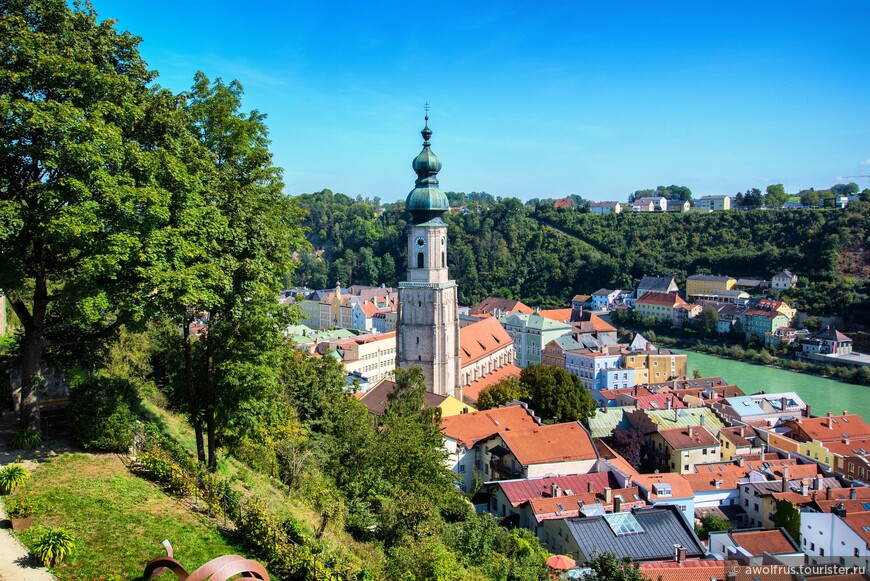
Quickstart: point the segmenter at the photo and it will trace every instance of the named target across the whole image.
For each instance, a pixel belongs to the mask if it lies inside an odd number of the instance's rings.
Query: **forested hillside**
[[[844,210],[737,211],[712,213],[595,215],[572,208],[554,209],[551,204],[523,205],[518,199],[508,198],[489,203],[470,202],[464,209],[444,215],[450,226],[449,266],[460,287],[460,301],[469,305],[491,294],[520,299],[539,306],[564,305],[575,293],[590,293],[602,287],[632,288],[644,274],[674,274],[681,283],[690,274],[701,272],[768,278],[785,267],[808,279],[809,287],[791,297],[820,314],[842,314],[848,316],[867,300],[867,282],[841,276],[837,267],[848,258],[861,257],[870,231],[870,206],[859,202]],[[395,285],[404,275],[404,216],[400,205],[388,205],[380,215],[375,201],[352,198],[326,190],[297,197],[298,204],[310,212],[304,226],[315,250],[301,254],[301,265],[291,282],[321,288],[332,286],[336,280],[346,283]]]

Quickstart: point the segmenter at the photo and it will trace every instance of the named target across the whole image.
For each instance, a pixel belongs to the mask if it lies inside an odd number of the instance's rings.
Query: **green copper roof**
[[[425,118],[426,124],[421,133],[424,139],[423,149],[413,162],[412,166],[418,177],[415,183],[416,187],[409,194],[406,200],[406,209],[413,215],[414,223],[420,224],[439,216],[449,209],[449,203],[447,197],[438,187],[437,175],[442,166],[436,155],[430,149],[430,139],[432,132],[428,125],[428,114]]]

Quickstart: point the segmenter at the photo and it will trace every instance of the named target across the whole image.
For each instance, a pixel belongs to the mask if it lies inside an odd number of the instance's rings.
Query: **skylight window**
[[[870,526],[865,526],[863,527],[862,527],[865,532],[870,532]]]
[[[563,505],[560,502],[559,504],[558,502],[557,507],[560,511],[564,511],[565,510]]]
[[[605,514],[604,517],[613,532],[617,536],[623,536],[631,534],[637,534],[645,532],[633,514],[620,512],[622,513],[615,513]]]
[[[866,502],[862,502],[861,505],[864,509],[865,510],[870,511],[870,503]]]

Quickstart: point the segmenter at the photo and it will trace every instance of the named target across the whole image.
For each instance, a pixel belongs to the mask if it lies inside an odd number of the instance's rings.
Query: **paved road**
[[[33,566],[27,550],[17,539],[9,529],[1,529],[0,534],[0,581],[55,581],[55,577],[49,573],[47,569]],[[0,521],[8,522],[4,506],[0,501]]]

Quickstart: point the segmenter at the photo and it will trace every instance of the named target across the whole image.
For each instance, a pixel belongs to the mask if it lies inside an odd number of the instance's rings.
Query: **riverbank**
[[[795,392],[808,404],[812,406],[812,415],[822,415],[829,410],[840,414],[844,409],[870,419],[870,390],[867,386],[841,382],[834,379],[738,360],[672,347],[673,352],[687,355],[687,362],[689,373],[696,369],[705,377],[722,377],[727,383],[737,385],[747,394],[752,394],[762,391],[769,392]]]
[[[688,341],[666,336],[657,336],[656,344],[663,347],[673,347],[762,366],[774,367],[797,373],[803,373],[846,383],[864,386],[870,386],[870,368],[864,367],[855,367],[844,365],[820,365],[776,356],[765,349],[757,350],[744,347],[738,344],[728,346],[704,344],[697,340]]]

